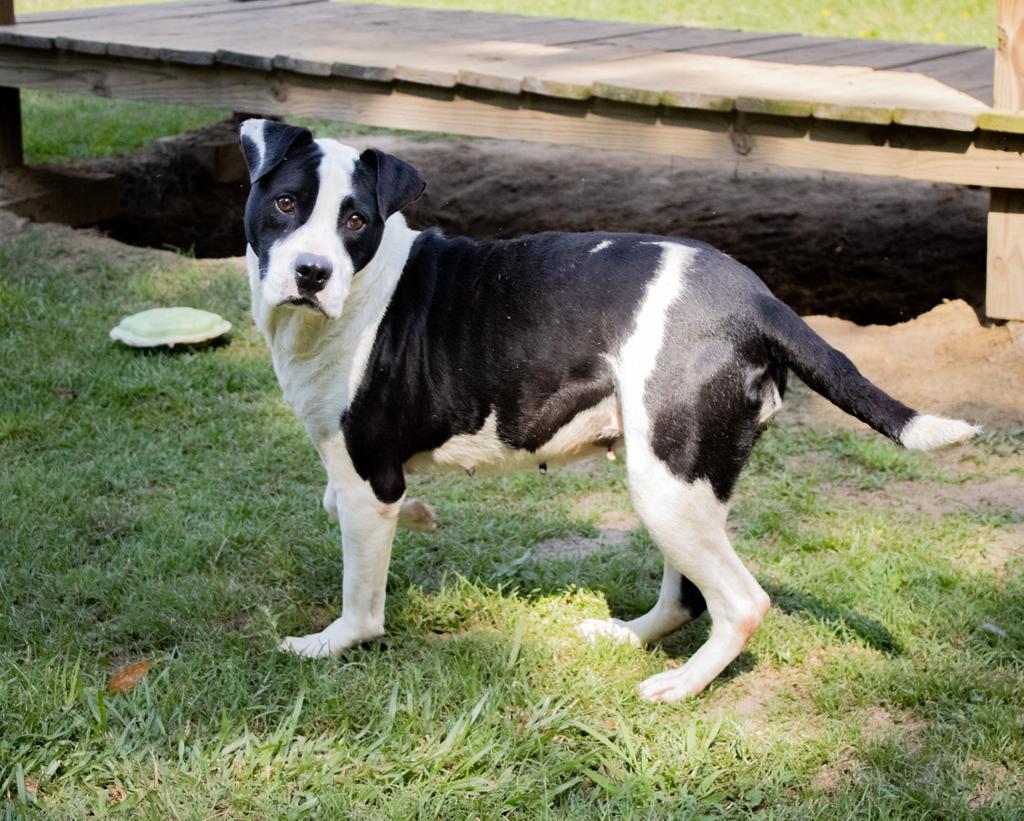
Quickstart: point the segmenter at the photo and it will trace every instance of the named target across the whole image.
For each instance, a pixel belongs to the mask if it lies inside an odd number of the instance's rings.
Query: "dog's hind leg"
[[[323,507],[329,518],[333,521],[338,521],[339,517],[337,497],[336,491],[332,481],[328,478],[323,497],[322,503]]]
[[[602,637],[629,642],[637,646],[655,641],[674,632],[700,615],[705,609],[704,599],[699,590],[666,559],[664,563],[663,576],[658,599],[653,608],[643,615],[631,621],[591,619],[584,620],[577,628],[581,634],[591,639]]]
[[[709,638],[681,668],[657,675],[640,684],[640,696],[653,701],[676,701],[701,692],[738,654],[762,622],[771,602],[736,554],[726,532],[728,498],[758,435],[761,399],[772,376],[714,340],[706,346],[696,345],[691,350],[703,367],[696,369],[666,367],[667,373],[657,374],[648,384],[644,402],[623,402],[629,482],[633,505],[670,565],[697,589],[689,591],[691,598],[702,597],[713,621]]]
[[[705,600],[712,619],[712,628],[708,640],[682,667],[653,676],[640,685],[639,692],[644,699],[655,701],[676,701],[699,693],[739,654],[749,638],[761,623],[769,607],[768,597],[734,552],[726,532],[726,505],[719,501],[708,482],[702,479],[686,482],[676,478],[659,462],[642,470],[631,470],[631,488],[637,510],[670,564],[697,587]]]
[[[436,516],[432,506],[419,499],[407,499],[401,503],[397,527],[405,529],[426,532],[432,532],[437,529]]]
[[[436,516],[432,507],[424,501],[417,499],[407,499],[401,502],[397,524],[399,528],[424,532],[432,532],[437,529]],[[328,478],[323,497],[323,506],[330,519],[338,521],[339,517],[337,495],[333,482]]]
[[[640,696],[653,701],[676,701],[701,692],[740,652],[769,609],[769,598],[733,551],[726,532],[727,501],[757,436],[766,391],[778,382],[777,375],[759,361],[765,356],[735,328],[724,329],[715,311],[728,313],[729,305],[699,305],[706,295],[691,282],[691,273],[700,262],[698,251],[689,246],[665,242],[657,270],[649,282],[631,333],[624,341],[614,362],[617,395],[620,401],[631,495],[634,507],[672,568],[698,589],[713,620],[709,638],[682,668],[652,677],[640,685]]]

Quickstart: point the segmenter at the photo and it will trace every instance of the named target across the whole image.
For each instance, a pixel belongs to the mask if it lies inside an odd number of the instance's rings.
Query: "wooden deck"
[[[202,66],[226,65],[268,72],[274,70],[384,82],[403,81],[447,89],[462,86],[518,95],[524,91],[557,99],[603,98],[642,105],[722,111],[735,110],[878,124],[899,123],[972,132],[988,112],[992,93],[993,51],[978,47],[936,46],[606,22],[430,10],[366,4],[331,3],[320,0],[264,0],[245,4],[226,0],[193,1],[25,16],[15,25],[0,28],[0,45]]]
[[[30,15],[0,29],[0,86],[40,88],[285,115],[310,115],[382,126],[648,151],[666,154],[987,186],[1007,191],[1008,202],[1018,203],[1024,184],[1024,115],[992,108],[995,52],[977,47],[914,44],[447,11],[309,0],[191,0],[183,2]],[[1024,317],[1024,259],[1019,268],[989,277],[990,315]],[[1021,255],[1015,242],[1004,256]]]

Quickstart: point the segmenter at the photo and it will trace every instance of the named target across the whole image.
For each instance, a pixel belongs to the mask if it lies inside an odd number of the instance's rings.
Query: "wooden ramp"
[[[1024,184],[1024,115],[992,108],[995,53],[979,47],[927,45],[434,10],[312,0],[193,1],[30,15],[0,29],[0,86],[40,88],[285,115],[310,115],[382,126],[566,143],[696,157],[988,186],[1008,191],[1002,202],[1019,202]],[[1012,241],[990,267],[989,314],[1024,317],[1024,256]]]

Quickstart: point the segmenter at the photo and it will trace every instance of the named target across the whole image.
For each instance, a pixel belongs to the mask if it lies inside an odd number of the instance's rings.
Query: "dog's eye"
[[[275,204],[278,210],[283,213],[288,214],[292,213],[295,208],[295,199],[290,195],[284,194],[275,198]]]
[[[365,225],[365,220],[359,213],[355,213],[348,217],[346,225],[348,229],[355,231],[361,230]]]

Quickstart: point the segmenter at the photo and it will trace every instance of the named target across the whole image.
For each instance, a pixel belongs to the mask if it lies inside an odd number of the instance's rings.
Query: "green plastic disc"
[[[231,329],[231,323],[214,313],[187,307],[173,307],[151,309],[123,318],[119,324],[110,331],[110,338],[133,347],[171,346],[201,343],[221,336]]]

